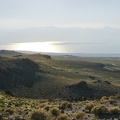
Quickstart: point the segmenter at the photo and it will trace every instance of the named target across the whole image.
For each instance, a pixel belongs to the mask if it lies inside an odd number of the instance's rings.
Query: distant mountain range
[[[67,56],[72,56],[85,57],[116,57],[114,58],[118,57],[119,59],[120,55],[120,54],[101,54],[97,53],[99,54],[95,53],[45,53],[45,54],[49,55],[62,56],[60,55],[64,56],[62,55]]]

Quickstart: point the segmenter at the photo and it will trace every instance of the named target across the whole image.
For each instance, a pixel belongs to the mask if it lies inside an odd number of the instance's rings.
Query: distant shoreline
[[[0,50],[0,54],[10,54],[8,53],[13,54],[11,53],[18,54],[16,53],[21,54],[21,53],[24,54],[22,53],[27,54],[40,54],[38,53],[43,54],[45,54],[55,56],[67,56],[71,57],[69,56],[80,57],[102,57],[100,58],[104,57],[105,58],[106,57],[107,58],[111,57],[109,58],[120,58],[120,54],[116,53],[111,53],[105,54],[107,53],[103,54],[105,53],[57,53],[45,52],[41,52],[29,51],[15,50]]]

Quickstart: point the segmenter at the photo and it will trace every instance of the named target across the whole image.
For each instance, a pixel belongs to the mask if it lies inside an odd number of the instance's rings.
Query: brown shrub
[[[31,115],[31,119],[29,120],[50,120],[50,118],[48,114],[45,112],[40,110],[38,111],[34,111]]]
[[[60,114],[57,118],[56,120],[70,120],[67,115],[63,114]]]
[[[60,114],[60,110],[56,107],[52,107],[54,108],[51,108],[50,113],[51,111],[52,115],[57,116]]]
[[[107,107],[103,105],[96,105],[98,106],[94,106],[91,110],[91,113],[94,113],[96,115],[107,114],[109,112]]]
[[[120,114],[120,108],[118,107],[110,107],[109,109],[109,113],[112,114]]]
[[[94,103],[90,102],[86,104],[84,108],[86,109],[84,110],[88,110],[91,111],[91,109],[96,105]]]

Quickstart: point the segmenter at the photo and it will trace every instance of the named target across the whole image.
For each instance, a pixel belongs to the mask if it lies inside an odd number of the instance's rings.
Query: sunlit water
[[[83,43],[75,42],[77,43],[72,42],[68,41],[70,42],[65,41],[67,42],[53,41],[48,41],[44,42],[34,42],[18,43],[13,43],[4,45],[0,45],[0,50],[4,49],[8,50],[12,50],[27,51],[40,52],[44,52],[61,53],[87,53],[104,54],[119,54],[119,44],[107,43],[108,44],[102,43]]]
[[[64,52],[65,48],[62,46],[56,45],[55,46],[56,42],[31,42],[29,43],[14,43],[7,45],[0,45],[0,46],[1,49],[14,50],[30,51],[41,52],[52,52],[57,53]]]

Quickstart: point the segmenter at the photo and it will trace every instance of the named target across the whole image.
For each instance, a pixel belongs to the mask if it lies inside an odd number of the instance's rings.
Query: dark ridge
[[[0,58],[0,89],[11,89],[15,88],[19,86],[31,87],[35,82],[36,78],[36,73],[39,69],[38,65],[31,60],[26,58],[27,59],[6,59],[2,58],[1,60]]]
[[[22,55],[22,53],[16,52],[17,51],[5,50],[0,50],[0,54],[3,55]]]
[[[51,56],[42,54],[30,54],[27,56],[34,58],[38,58],[39,60],[39,58],[52,59]]]
[[[47,55],[43,55],[43,53],[41,56],[47,59],[51,59],[51,56]]]

